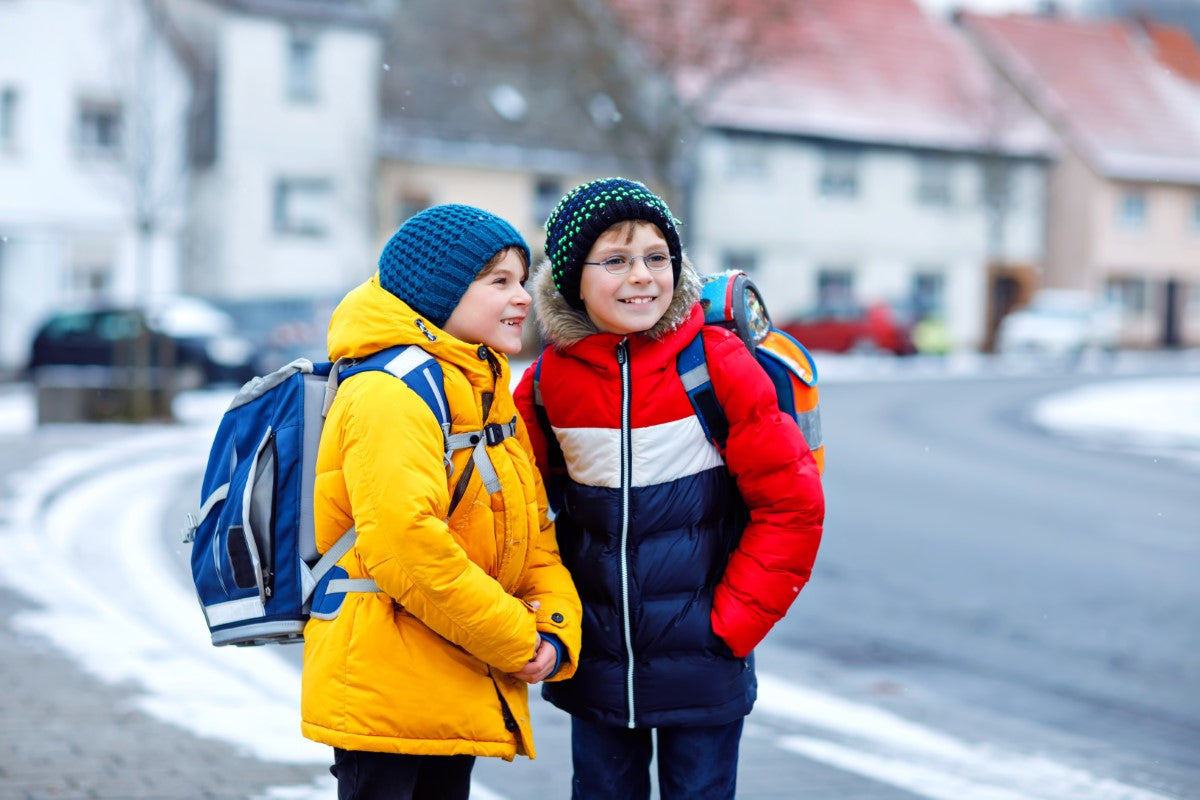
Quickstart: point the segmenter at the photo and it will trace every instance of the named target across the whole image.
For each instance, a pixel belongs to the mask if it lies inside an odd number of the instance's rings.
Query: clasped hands
[[[555,665],[556,657],[556,649],[552,644],[539,634],[538,643],[534,656],[520,671],[513,673],[513,677],[534,685],[546,678],[552,671]],[[531,604],[535,611],[540,607],[540,601],[533,601]]]

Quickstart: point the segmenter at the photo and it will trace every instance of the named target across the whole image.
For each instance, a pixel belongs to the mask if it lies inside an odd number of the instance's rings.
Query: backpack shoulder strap
[[[340,359],[330,371],[326,393],[326,411],[330,407],[340,381],[365,371],[385,371],[399,378],[424,401],[434,415],[442,431],[444,447],[444,463],[449,479],[453,474],[452,453],[460,449],[472,448],[472,461],[479,472],[488,493],[492,494],[502,489],[486,448],[495,446],[516,433],[516,417],[506,424],[488,423],[483,429],[452,434],[449,408],[444,386],[444,374],[439,362],[424,349],[416,345],[405,345],[387,349],[361,359],[350,360]],[[461,498],[461,494],[455,492],[451,499],[451,505],[447,517],[453,514]]]
[[[330,380],[336,382],[360,373],[370,371],[385,371],[399,378],[424,401],[436,418],[445,435],[449,435],[450,417],[444,386],[444,375],[440,363],[418,345],[409,345],[390,348],[360,359],[340,361],[337,368],[332,370]]]
[[[703,328],[677,356],[676,365],[681,381],[706,436],[719,450],[724,450],[728,437],[729,427],[728,420],[716,397],[712,384],[703,343]]]

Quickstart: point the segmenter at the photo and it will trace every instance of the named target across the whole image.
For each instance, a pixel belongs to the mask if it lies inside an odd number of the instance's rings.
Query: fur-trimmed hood
[[[530,285],[534,308],[540,331],[547,344],[559,349],[566,348],[600,332],[585,312],[573,309],[554,285],[549,261],[544,259],[533,269]],[[681,326],[690,316],[692,307],[700,300],[701,282],[686,255],[684,254],[679,278],[676,282],[670,306],[656,325],[643,334],[655,339],[660,339]]]

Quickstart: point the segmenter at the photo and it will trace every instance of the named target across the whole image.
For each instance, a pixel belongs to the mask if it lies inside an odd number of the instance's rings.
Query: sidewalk
[[[194,736],[182,728],[155,719],[137,708],[138,687],[109,685],[83,669],[25,623],[38,608],[10,588],[0,585],[0,684],[7,688],[0,696],[0,798],[15,800],[109,798],[246,800],[250,798],[286,798],[281,793],[269,794],[272,787],[307,786],[324,772],[319,766],[266,763],[243,755],[230,745]],[[0,538],[16,503],[8,478],[33,463],[65,453],[108,446],[143,430],[126,426],[57,425],[39,429],[28,429],[10,390],[0,393],[0,533]]]

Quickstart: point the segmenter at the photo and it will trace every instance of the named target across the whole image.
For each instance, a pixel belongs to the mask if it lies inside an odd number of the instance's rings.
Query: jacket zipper
[[[634,688],[634,654],[632,640],[629,592],[628,557],[629,509],[629,495],[632,478],[632,452],[630,416],[631,392],[628,342],[624,338],[617,346],[616,355],[621,374],[622,392],[621,419],[621,538],[620,563],[623,623],[627,661],[628,728],[632,729],[636,727]]]

